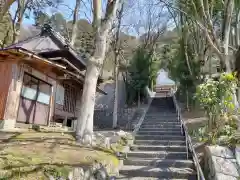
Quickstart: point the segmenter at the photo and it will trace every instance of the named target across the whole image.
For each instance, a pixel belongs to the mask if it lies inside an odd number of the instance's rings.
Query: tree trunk
[[[118,86],[119,68],[119,56],[120,50],[119,43],[120,29],[122,18],[122,16],[124,4],[122,3],[121,9],[120,10],[118,14],[118,23],[116,35],[115,44],[114,51],[115,49],[115,65],[114,74],[115,84],[114,99],[114,103],[113,120],[113,128],[115,128],[117,127],[118,113]]]
[[[188,54],[187,45],[188,47],[188,39],[187,41],[188,36],[188,32],[186,31],[184,26],[185,26],[184,18],[182,13],[180,13],[180,19],[182,27],[182,31],[183,37],[182,37],[183,39],[182,40],[184,51],[185,58],[189,72],[192,77],[193,75],[189,61]]]
[[[189,111],[189,94],[187,89],[186,91],[186,95],[187,107],[187,111]]]
[[[19,40],[20,33],[20,29],[22,24],[23,18],[26,8],[27,4],[28,4],[28,0],[18,0],[18,6],[16,14],[17,12],[17,21],[15,25],[14,24],[13,32],[14,30],[13,35],[13,43],[17,43]]]
[[[9,27],[5,35],[4,36],[4,37],[1,43],[1,48],[4,48],[7,43],[7,39],[9,35],[10,29]]]
[[[183,38],[184,52],[185,58],[189,72],[192,77],[193,75],[190,64],[188,56],[188,39],[187,41],[188,36],[188,32],[187,31],[183,30],[184,31],[186,32],[183,32],[184,35]]]
[[[92,133],[93,131],[93,117],[94,111],[95,99],[96,89],[99,72],[98,67],[93,64],[89,63],[88,67],[87,65],[87,70],[86,72],[84,86],[81,101],[81,106],[79,114],[78,113],[77,127],[76,131],[77,137],[81,139],[84,133],[85,132]],[[94,58],[93,56],[92,59]]]
[[[226,70],[229,73],[233,72],[232,71],[231,64],[229,58],[229,39],[231,27],[232,17],[234,6],[234,0],[228,0],[225,14],[224,27],[223,31],[224,37],[223,42],[224,52],[224,56],[226,68]],[[233,96],[233,101],[236,111],[239,107],[239,104],[237,100],[237,97],[236,92],[234,89]]]
[[[74,47],[75,42],[77,34],[77,26],[78,14],[80,6],[80,4],[81,0],[76,0],[76,2],[73,14],[72,30],[71,41],[71,46]]]
[[[0,3],[0,20],[1,22],[4,16],[9,10],[12,4],[16,1],[18,0],[1,0]]]
[[[138,90],[138,107],[140,107],[141,103],[141,101],[140,90]]]
[[[154,81],[155,80],[151,79],[151,89],[153,93],[154,91]]]
[[[88,61],[83,90],[81,101],[81,107],[78,116],[77,123],[76,136],[77,140],[83,139],[85,134],[93,134],[93,119],[95,100],[97,82],[98,78],[105,56],[107,49],[107,42],[109,30],[111,29],[113,21],[116,15],[116,13],[120,0],[115,0],[111,1],[109,0],[107,4],[104,20],[102,20],[102,0],[93,0],[93,13],[94,17],[93,22],[93,26],[95,34],[95,47],[93,55]]]
[[[232,15],[234,7],[234,0],[228,0],[228,6],[226,8],[224,21],[223,26],[224,27],[223,32],[223,39],[224,55],[225,63],[226,67],[226,71],[228,72],[232,72],[232,70],[229,58],[229,38],[230,34],[231,26]]]
[[[13,44],[18,42],[19,41],[20,31],[21,26],[23,18],[22,20],[22,16],[20,17],[19,17],[14,29],[13,38]]]
[[[114,77],[115,81],[115,85],[114,98],[114,104],[113,119],[113,128],[116,128],[117,127],[118,113],[118,57],[116,57],[115,68],[114,74],[115,78]]]
[[[236,17],[236,28],[235,29],[236,33],[235,31],[236,37],[235,35],[236,39],[236,41],[237,49],[240,45],[240,10],[238,10]]]

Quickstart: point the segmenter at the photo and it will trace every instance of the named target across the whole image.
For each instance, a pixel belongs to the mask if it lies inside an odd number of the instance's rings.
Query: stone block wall
[[[233,151],[226,147],[218,146],[207,146],[206,148],[205,165],[204,169],[205,169],[207,175],[207,179],[212,180],[239,180],[240,176],[240,168],[237,163],[236,158],[233,152]]]
[[[107,92],[107,95],[102,95],[98,94],[96,98],[96,102],[94,114],[94,126],[98,129],[107,129],[112,128],[113,124],[113,119],[114,99],[114,91],[115,86],[114,81],[110,81],[106,83],[101,85],[100,88]],[[134,114],[135,108],[131,108],[127,107],[125,103],[126,101],[126,97],[125,84],[123,80],[121,75],[119,75],[118,82],[118,125],[121,126],[125,126],[125,124],[127,124]]]
[[[98,129],[107,129],[112,128],[113,122],[113,111],[109,109],[96,109],[94,113],[94,126]],[[122,108],[119,108],[118,113],[118,126],[123,127],[125,128],[130,121],[131,121],[135,113],[136,109],[135,107],[131,108],[126,107]]]

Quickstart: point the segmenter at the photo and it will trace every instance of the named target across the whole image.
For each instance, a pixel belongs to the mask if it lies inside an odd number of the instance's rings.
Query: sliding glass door
[[[24,74],[22,89],[21,94],[17,121],[23,123],[32,124],[47,125],[49,115],[51,91],[51,85],[27,73]]]

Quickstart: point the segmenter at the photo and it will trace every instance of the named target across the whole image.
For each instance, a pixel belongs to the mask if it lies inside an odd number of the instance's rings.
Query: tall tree
[[[76,0],[75,9],[74,7],[73,15],[72,28],[71,43],[71,44],[74,48],[75,40],[76,42],[77,32],[77,25],[78,15],[80,7],[80,4],[81,0]]]
[[[115,84],[114,99],[114,103],[113,120],[113,128],[115,128],[117,127],[118,115],[118,88],[119,72],[119,58],[121,49],[120,48],[119,42],[120,30],[122,19],[124,4],[123,2],[117,17],[118,19],[117,27],[116,32],[114,43],[114,51],[115,61],[114,66],[115,64],[114,73]]]
[[[24,15],[25,12],[31,0],[17,0],[18,5],[17,10],[15,16],[13,20],[13,43],[17,43],[19,38],[20,33],[20,29],[23,21]]]
[[[81,101],[81,107],[80,111],[78,115],[76,135],[77,139],[83,138],[84,134],[89,133],[93,134],[93,118],[95,99],[96,90],[97,82],[102,65],[104,60],[107,47],[107,41],[110,28],[111,29],[113,21],[115,18],[117,10],[122,0],[108,0],[107,3],[104,18],[102,19],[102,0],[93,0],[93,25],[95,36],[94,34],[95,43],[95,47],[93,55],[89,58],[86,71],[85,78],[84,86]]]
[[[196,26],[200,30],[197,36],[195,36],[195,39],[201,39],[197,41],[200,42],[207,42],[205,47],[203,46],[202,51],[196,51],[201,55],[203,51],[206,58],[206,52],[210,52],[211,56],[217,56],[221,64],[221,69],[228,72],[232,72],[234,69],[233,64],[231,61],[230,57],[233,53],[232,49],[230,49],[231,45],[230,40],[232,25],[236,18],[233,18],[236,13],[234,13],[235,7],[235,0],[214,1],[208,0],[187,0],[187,2],[183,0],[177,0],[179,1],[172,0],[162,1],[164,0],[159,0],[160,2],[165,4],[175,10],[179,11],[184,14],[185,17],[188,17],[188,24],[192,27]],[[238,107],[238,104],[236,100],[236,94],[234,94],[235,107]],[[202,61],[206,61],[208,59],[203,57]],[[201,43],[198,43],[198,45],[202,45]],[[196,33],[196,28],[194,28]]]
[[[131,62],[128,68],[129,74],[129,82],[128,89],[131,94],[131,96],[129,96],[128,101],[129,103],[136,102],[137,102],[138,106],[140,106],[141,101],[145,91],[146,86],[148,86],[149,82],[150,72],[151,74],[149,67],[150,61],[152,57],[152,53],[147,50],[144,46],[142,46],[137,49]]]
[[[35,17],[44,14],[42,11],[47,7],[57,7],[57,5],[62,1],[60,0],[16,0],[18,6],[17,7],[17,11],[16,9],[15,15],[12,19],[13,27],[13,43],[19,42],[18,41],[20,33],[20,29],[22,25],[22,23],[27,12],[27,11],[31,12],[32,10],[35,16]]]

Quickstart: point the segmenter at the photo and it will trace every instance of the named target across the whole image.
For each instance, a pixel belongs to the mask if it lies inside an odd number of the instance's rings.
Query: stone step
[[[149,114],[161,114],[168,115],[166,114],[174,115],[175,114],[176,115],[177,113],[176,109],[169,109],[163,106],[153,107],[150,106],[150,108],[148,112],[146,113]]]
[[[187,159],[187,153],[185,152],[175,152],[159,151],[131,151],[127,153],[127,157],[130,158],[150,158],[167,159],[173,159],[177,160],[178,159],[183,159],[181,160]]]
[[[169,110],[171,111],[164,109],[152,109],[150,108],[146,114],[146,115],[153,116],[155,115],[160,116],[158,115],[163,116],[176,116],[179,114],[175,111],[173,111]]]
[[[170,124],[164,123],[166,124],[143,124],[139,127],[144,128],[179,128],[182,126],[179,124]]]
[[[178,146],[182,145],[185,146],[183,145],[187,145],[186,144],[185,140],[136,140],[135,139],[134,144],[139,145],[180,145]]]
[[[181,130],[177,131],[138,131],[137,134],[140,135],[180,135],[181,137],[182,133],[181,135]]]
[[[181,160],[163,159],[154,159],[138,158],[139,159],[133,158],[129,158],[125,160],[124,161],[124,165],[129,165],[144,166],[161,167],[169,167],[184,168],[188,167],[189,168],[193,168],[194,166],[194,164],[192,160]]]
[[[175,131],[173,132],[178,131],[176,132],[181,131],[181,128],[179,127],[175,127],[177,128],[140,128],[139,131],[147,132],[150,131]]]
[[[135,135],[135,140],[185,140],[185,137],[180,135],[175,135],[177,136],[171,135]]]
[[[176,117],[166,117],[162,116],[150,117],[146,117],[145,115],[145,121],[152,120],[152,121],[157,120],[161,120],[161,121],[165,120],[174,121],[178,121],[178,118]]]
[[[118,177],[116,177],[116,180],[190,180],[188,179],[175,179],[169,178],[171,179],[167,178],[160,178],[162,179],[151,177],[138,177],[140,176],[136,177],[132,177],[121,175]],[[193,180],[197,180],[195,179],[190,179]]]
[[[164,168],[160,168],[148,166],[122,166],[124,167],[120,170],[120,174],[123,175],[127,175],[128,177],[141,176],[148,177],[167,178],[188,178],[192,176],[196,176],[196,174],[194,170],[190,168],[170,168],[172,167]]]
[[[154,122],[149,121],[145,121],[141,124],[144,125],[157,125],[155,126],[162,125],[181,125],[181,123],[176,121],[175,122],[173,121],[168,122],[168,121],[161,122],[157,121],[156,122],[152,121]]]
[[[146,114],[145,119],[145,120],[152,119],[153,120],[157,119],[164,120],[164,119],[171,120],[177,120],[178,119],[177,116],[163,116],[159,114],[160,115],[148,116]]]
[[[177,113],[165,112],[157,112],[153,113],[152,111],[152,113],[148,111],[146,115],[144,116],[149,118],[150,117],[156,118],[154,117],[169,117],[173,118],[173,117],[177,118]]]
[[[186,146],[170,145],[132,145],[131,148],[132,152],[133,150],[146,151],[163,151],[178,152],[186,152]]]
[[[176,120],[177,121],[173,120],[147,120],[143,121],[143,124],[165,124],[169,123],[176,124],[181,124],[181,122],[180,122]]]

